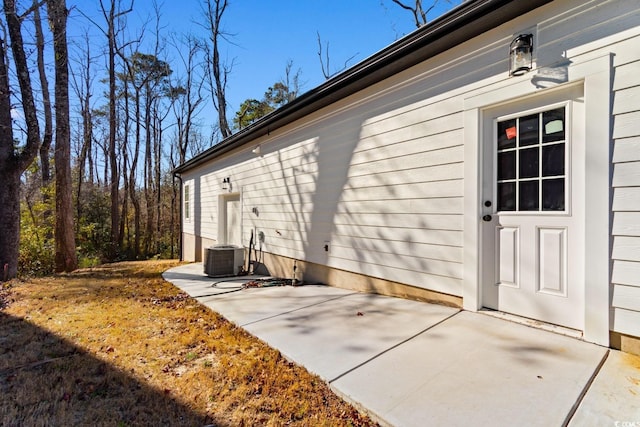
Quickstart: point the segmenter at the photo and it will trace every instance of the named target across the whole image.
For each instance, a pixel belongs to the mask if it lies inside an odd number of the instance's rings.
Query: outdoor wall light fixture
[[[261,153],[261,149],[260,145],[257,145],[252,151],[252,153],[259,156]]]
[[[522,34],[514,38],[510,44],[510,61],[509,76],[519,76],[529,72],[532,68],[533,38],[533,34]]]
[[[230,177],[224,177],[222,183],[222,189],[224,190],[231,189],[231,186]]]

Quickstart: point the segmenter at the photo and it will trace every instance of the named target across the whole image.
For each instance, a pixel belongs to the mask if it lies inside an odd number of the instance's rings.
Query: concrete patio
[[[205,305],[280,351],[284,356],[306,368],[328,382],[334,391],[384,425],[399,426],[525,425],[530,426],[640,426],[640,357],[618,352],[566,336],[483,314],[442,306],[318,285],[284,286],[241,289],[243,284],[257,277],[215,279],[204,276],[202,264],[195,263],[176,267],[164,273],[163,277]]]

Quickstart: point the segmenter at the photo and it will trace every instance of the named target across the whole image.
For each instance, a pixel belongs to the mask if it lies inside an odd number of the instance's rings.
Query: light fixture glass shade
[[[532,69],[533,39],[533,34],[522,34],[513,39],[510,45],[510,67],[509,74],[512,76],[518,76],[524,74]]]

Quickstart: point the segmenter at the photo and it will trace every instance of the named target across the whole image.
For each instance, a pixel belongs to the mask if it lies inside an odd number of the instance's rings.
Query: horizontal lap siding
[[[347,180],[338,205],[332,242],[331,261],[332,266],[456,295],[461,294],[463,243],[463,161],[461,101],[454,97],[435,103],[423,102],[416,106],[410,106],[369,118],[362,126],[358,143],[354,150]]]
[[[217,238],[217,204],[223,178],[229,176],[235,192],[241,188],[243,211],[243,240],[247,246],[252,230],[264,233],[263,251],[453,294],[460,295],[462,274],[463,174],[462,160],[461,101],[448,99],[438,103],[400,101],[392,94],[346,106],[344,111],[323,116],[319,112],[304,124],[261,139],[261,157],[250,153],[252,146],[201,168],[198,173],[202,188],[201,230],[208,238]],[[330,242],[330,252],[323,251],[324,241]],[[402,106],[390,109],[393,102]]]
[[[393,99],[382,98],[352,107],[350,112],[319,119],[314,123],[279,136],[273,136],[261,145],[262,157],[246,154],[246,161],[229,160],[229,166],[201,175],[209,180],[209,204],[220,191],[219,183],[225,175],[242,187],[243,219],[243,239],[247,245],[252,230],[262,231],[266,237],[261,248],[269,252],[455,295],[461,295],[463,243],[463,164],[461,100],[448,98],[438,103],[419,102],[394,109],[386,107]],[[209,221],[207,228],[217,231],[216,211]],[[331,243],[329,253],[323,250],[325,240]]]
[[[626,62],[616,67],[614,76],[613,117],[613,173],[612,182],[613,192],[612,213],[613,217],[612,230],[612,329],[617,332],[640,337],[640,71],[640,57],[637,48],[640,36],[629,42],[635,45],[636,58],[628,58]]]
[[[299,259],[305,259],[309,241],[313,232],[310,226],[314,209],[318,212],[323,209],[318,200],[317,182],[319,170],[316,160],[318,153],[318,135],[316,131],[308,134],[309,138],[303,136],[295,137],[290,145],[279,147],[265,147],[266,153],[260,158],[251,162],[240,177],[243,183],[244,241],[249,242],[251,230],[262,231],[265,236],[263,250],[277,254]],[[331,210],[327,207],[327,215]],[[254,208],[258,214],[253,213]]]
[[[538,27],[538,62],[562,64],[563,58],[575,63],[611,54],[613,63],[611,108],[612,140],[611,188],[612,194],[611,259],[612,330],[629,335],[640,336],[640,74],[640,40],[637,2],[630,0],[593,1],[557,3],[569,6],[565,11],[542,21]],[[589,103],[589,93],[585,93],[585,100]]]
[[[201,182],[200,228],[202,236],[217,239],[217,204],[223,178],[229,176],[235,192],[242,189],[243,239],[247,245],[252,229],[264,232],[264,251],[461,296],[462,287],[464,158],[463,96],[504,73],[504,40],[481,39],[469,41],[470,50],[462,55],[452,51],[350,97],[282,129],[277,130],[188,174]],[[612,196],[614,330],[640,336],[640,307],[638,303],[640,252],[639,220],[640,216],[640,67],[637,48],[640,41],[635,37],[600,43],[600,37],[615,38],[616,27],[631,32],[634,19],[627,0],[558,3],[558,9],[567,4],[567,13],[551,13],[542,8],[532,12],[532,19],[505,24],[515,32],[539,22],[536,50],[539,64],[555,64],[567,57],[576,62],[614,52],[614,63]],[[261,157],[250,152],[256,144],[261,144]],[[328,253],[323,250],[324,241],[330,242]],[[635,329],[628,327],[637,318]]]
[[[614,140],[613,189],[613,223],[612,230],[613,238],[612,261],[613,322],[612,329],[617,332],[636,336],[640,336],[640,161],[636,149],[638,144],[636,135],[640,134],[640,122],[636,123],[635,127],[627,121],[625,117],[625,126],[624,133],[618,129],[617,134],[624,134],[625,138],[618,138]],[[633,113],[624,113],[625,116],[634,116]]]

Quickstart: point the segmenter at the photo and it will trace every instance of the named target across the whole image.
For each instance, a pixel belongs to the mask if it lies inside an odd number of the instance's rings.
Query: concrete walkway
[[[503,426],[609,426],[640,427],[640,358],[580,341],[576,339],[486,315],[448,307],[377,295],[360,293],[327,286],[288,286],[241,289],[242,284],[256,277],[217,279],[206,277],[201,264],[188,264],[164,272],[164,278],[212,309],[280,351],[285,356],[326,380],[335,392],[367,413],[383,425],[400,426],[464,426],[472,425]]]

